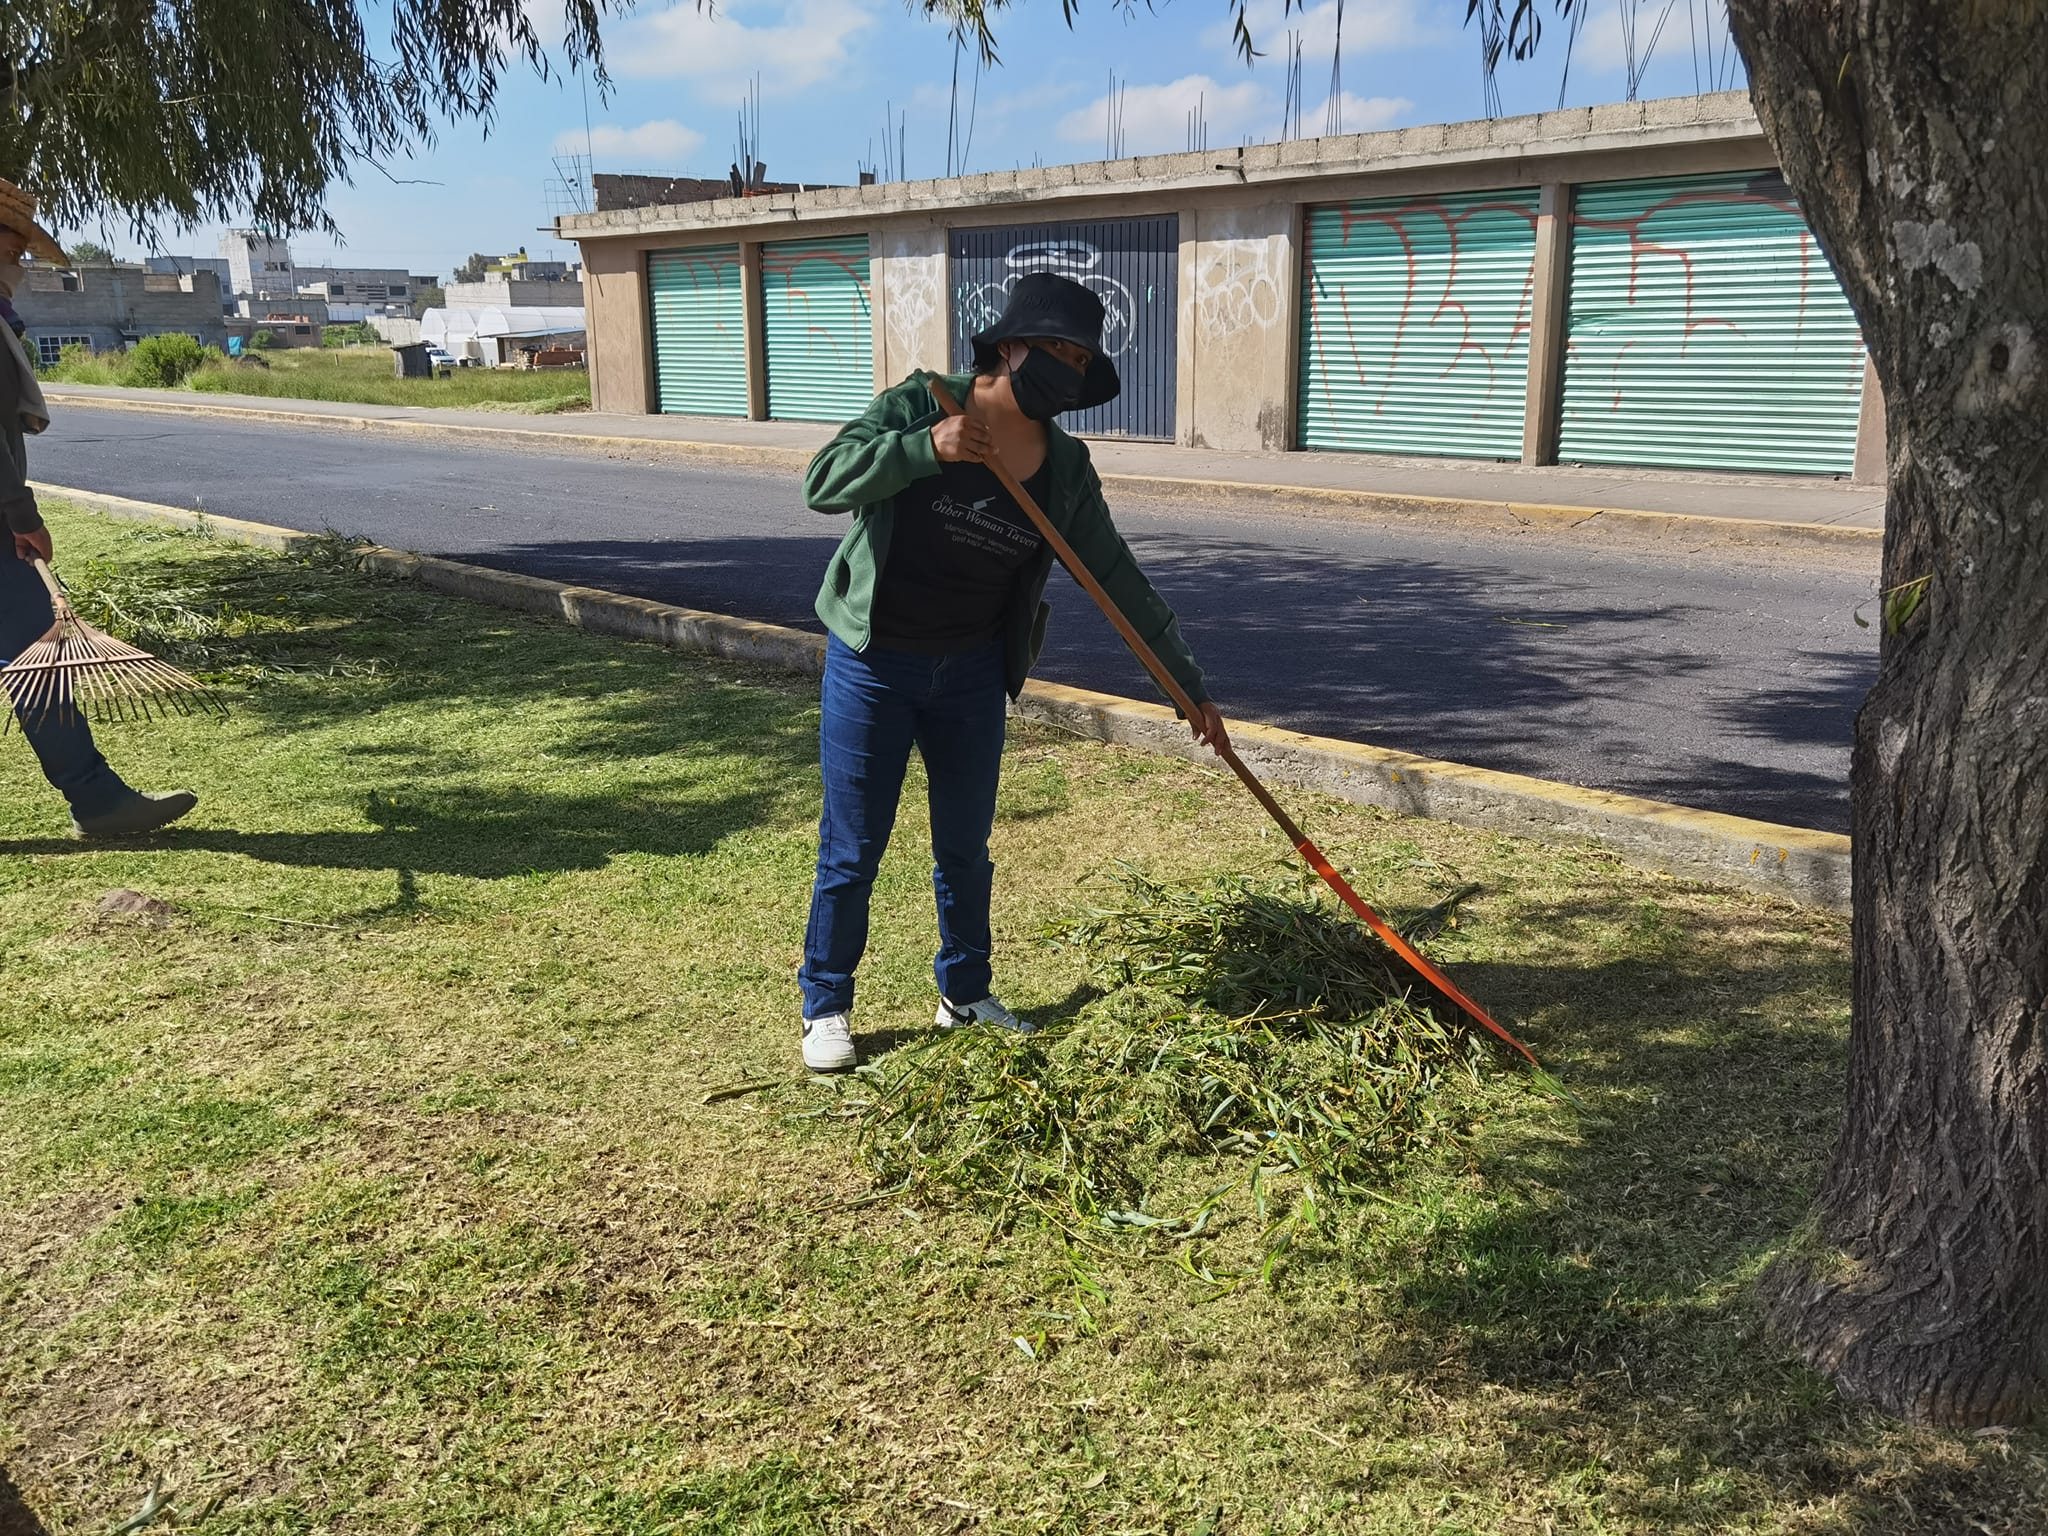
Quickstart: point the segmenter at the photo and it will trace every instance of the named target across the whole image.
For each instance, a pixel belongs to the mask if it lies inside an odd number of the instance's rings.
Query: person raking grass
[[[943,379],[966,413],[946,416],[920,372],[884,392],[814,457],[804,478],[807,505],[823,513],[853,512],[853,524],[831,558],[815,607],[828,632],[819,738],[824,796],[816,874],[800,973],[803,1062],[814,1071],[849,1070],[859,1059],[851,1025],[856,971],[866,946],[873,883],[891,834],[912,746],[926,764],[939,940],[934,966],[938,1026],[990,1025],[1029,1032],[1034,1026],[1007,1009],[992,993],[992,832],[1009,699],[1017,696],[1040,651],[1050,607],[1043,599],[1054,553],[988,465],[999,459],[1020,481],[1200,710],[1189,722],[1196,740],[1220,749],[1229,739],[1173,613],[1144,575],[1112,521],[1086,447],[1055,424],[1057,415],[1102,404],[1120,393],[1119,373],[1102,348],[1103,305],[1087,288],[1052,273],[1021,277],[996,323],[973,337],[975,372]]]
[[[26,328],[11,305],[22,259],[27,253],[59,265],[67,261],[56,239],[36,221],[33,198],[12,183],[0,179],[0,514],[9,536],[0,543],[0,667],[34,644],[53,623],[53,604],[31,561],[52,561],[53,545],[27,478],[25,436],[42,432],[49,424],[49,412],[21,338]],[[82,712],[71,710],[37,713],[17,711],[21,727],[49,782],[69,802],[74,836],[93,839],[148,833],[180,818],[196,806],[196,795],[184,790],[159,793],[138,792],[126,784],[100,753]]]

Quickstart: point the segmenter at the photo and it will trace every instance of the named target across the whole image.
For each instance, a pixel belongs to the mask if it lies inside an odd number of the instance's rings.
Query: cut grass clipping
[[[85,621],[216,686],[248,685],[287,675],[371,676],[375,664],[333,661],[314,668],[284,656],[307,626],[304,609],[265,611],[264,594],[255,590],[228,596],[181,586],[154,570],[133,571],[98,556],[66,567],[62,579],[73,607]],[[360,541],[331,531],[299,539],[295,554],[302,568],[354,578]],[[261,574],[227,586],[262,587]],[[184,538],[204,535],[157,532],[157,538]],[[281,594],[268,594],[271,605],[287,601]]]
[[[1103,991],[1069,1019],[1029,1036],[985,1027],[939,1033],[866,1066],[848,1111],[858,1116],[858,1147],[884,1193],[980,1209],[999,1227],[1035,1218],[1086,1248],[1121,1230],[1186,1240],[1220,1228],[1235,1203],[1256,1213],[1258,1272],[1265,1277],[1325,1210],[1377,1194],[1398,1163],[1461,1141],[1477,1112],[1486,1044],[1462,1025],[1440,1022],[1371,937],[1306,883],[1278,890],[1239,877],[1173,890],[1124,869],[1118,903],[1090,910],[1047,938],[1088,953]],[[1182,1244],[1178,1261],[1201,1280],[1228,1285],[1253,1271],[1212,1269]]]

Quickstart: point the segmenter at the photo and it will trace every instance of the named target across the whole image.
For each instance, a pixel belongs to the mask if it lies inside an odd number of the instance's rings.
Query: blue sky
[[[589,92],[590,142],[597,170],[721,176],[735,156],[737,106],[759,73],[763,156],[776,180],[853,182],[862,159],[881,160],[887,102],[905,115],[909,176],[943,174],[954,46],[942,27],[907,14],[901,0],[720,0],[715,13],[648,0],[605,32],[614,85],[608,101]],[[1212,148],[1282,136],[1288,32],[1302,33],[1302,134],[1320,134],[1326,123],[1338,0],[1317,0],[1287,16],[1280,0],[1254,0],[1251,17],[1262,57],[1248,67],[1234,55],[1224,0],[1165,0],[1120,11],[1111,0],[1085,0],[1070,32],[1055,0],[1017,0],[996,18],[1001,65],[982,74],[966,170],[1099,159],[1105,154],[1105,100],[1113,70],[1121,87],[1125,154],[1186,149],[1189,111],[1200,102]],[[293,253],[302,264],[403,266],[444,276],[471,250],[574,256],[535,231],[548,222],[551,156],[585,148],[584,87],[574,77],[545,84],[520,73],[502,90],[495,124],[450,123],[435,146],[390,169],[401,185],[367,167],[329,200],[346,240],[296,235]],[[1344,0],[1341,112],[1343,132],[1484,116],[1476,33],[1463,27],[1464,0]],[[1571,58],[1565,105],[1625,100],[1631,13],[1639,59],[1665,18],[1637,88],[1643,98],[1709,89],[1726,40],[1721,0],[1593,0]],[[1506,113],[1557,107],[1569,29],[1552,20],[1533,63],[1503,62],[1499,84]],[[212,255],[218,231],[163,232],[163,250]],[[124,254],[137,253],[125,231],[84,231]],[[962,113],[974,78],[971,51],[960,55]],[[547,35],[549,0],[526,0]],[[1739,62],[1730,59],[1719,82],[1741,84]]]

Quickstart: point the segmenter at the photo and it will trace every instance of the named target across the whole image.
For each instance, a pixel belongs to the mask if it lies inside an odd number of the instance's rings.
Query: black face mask
[[[1021,412],[1028,418],[1039,421],[1049,421],[1058,414],[1075,408],[1080,398],[1084,382],[1084,374],[1042,348],[1030,346],[1023,361],[1010,371],[1014,398]]]

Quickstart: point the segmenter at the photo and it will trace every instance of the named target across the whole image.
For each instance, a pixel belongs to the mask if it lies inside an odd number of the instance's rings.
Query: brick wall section
[[[599,173],[592,177],[598,211],[640,208],[699,202],[732,197],[727,178],[665,178],[652,176]],[[756,194],[799,192],[799,183],[764,182],[754,190]]]

